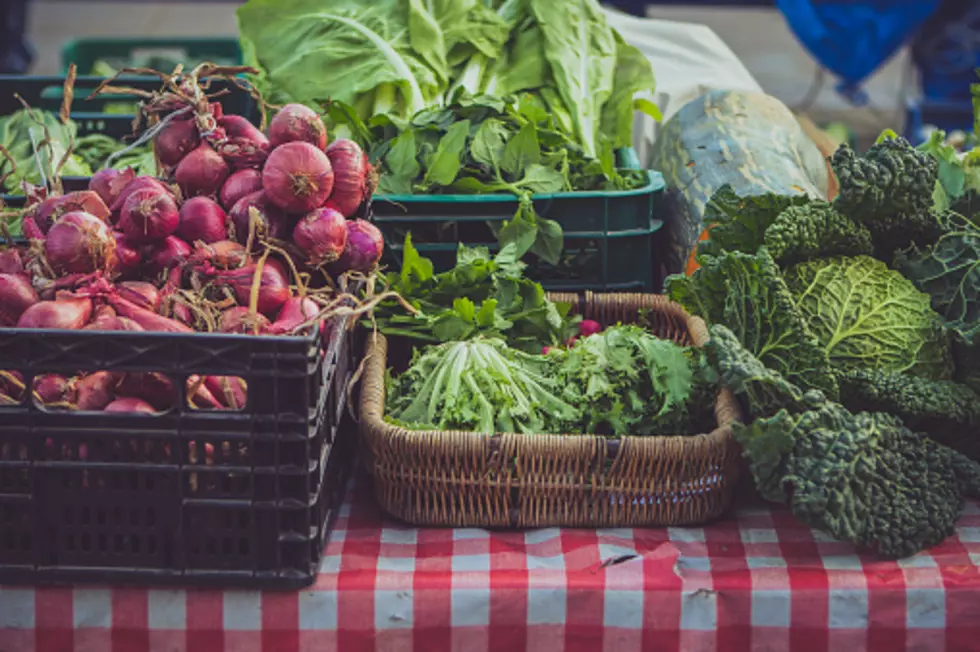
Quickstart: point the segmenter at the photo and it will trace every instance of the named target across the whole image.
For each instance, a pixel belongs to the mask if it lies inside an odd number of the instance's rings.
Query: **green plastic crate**
[[[62,68],[65,73],[71,63],[77,64],[79,74],[86,75],[91,74],[94,65],[98,60],[115,61],[126,61],[135,56],[150,55],[161,55],[180,61],[192,64],[215,59],[230,60],[235,65],[241,65],[243,60],[240,44],[236,38],[193,37],[189,38],[170,37],[162,38],[128,38],[94,37],[74,39],[66,43],[62,50]]]
[[[550,290],[614,290],[659,291],[660,273],[658,236],[663,223],[661,205],[665,185],[661,173],[648,170],[648,182],[644,187],[626,191],[589,191],[534,195],[533,200],[537,215],[558,221],[563,227],[565,245],[561,263],[554,267],[529,254],[530,275]],[[405,234],[411,231],[413,243],[421,254],[432,259],[437,272],[454,267],[458,243],[497,248],[491,225],[511,219],[519,204],[512,194],[484,195],[378,195],[372,203],[374,220],[385,236],[387,263],[397,267],[400,263]],[[617,152],[620,168],[639,169],[638,159],[632,148]]]

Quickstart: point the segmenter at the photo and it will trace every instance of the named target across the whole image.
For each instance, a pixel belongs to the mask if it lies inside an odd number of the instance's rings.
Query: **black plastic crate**
[[[347,388],[355,365],[353,339],[345,318],[330,323],[333,335],[325,345],[319,336],[292,337],[0,329],[0,368],[21,372],[28,388],[39,374],[103,370],[166,373],[180,389],[190,374],[237,376],[248,382],[248,402],[241,411],[206,411],[190,408],[181,397],[174,408],[159,414],[49,411],[28,399],[19,405],[0,407],[0,583],[127,582],[292,589],[312,584],[353,464],[356,434],[346,415]],[[212,444],[213,459],[196,454]]]

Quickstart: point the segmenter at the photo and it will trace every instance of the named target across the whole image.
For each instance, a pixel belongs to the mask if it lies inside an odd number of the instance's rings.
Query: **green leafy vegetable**
[[[813,201],[805,195],[787,196],[770,193],[766,194],[740,197],[730,185],[725,185],[716,191],[705,208],[703,220],[705,227],[710,229],[710,238],[700,243],[698,250],[700,254],[719,255],[724,252],[741,252],[753,254],[765,243],[765,233],[781,213],[792,206],[804,206]]]
[[[872,237],[868,229],[840,213],[832,206],[824,202],[815,201],[803,206],[792,206],[783,211],[765,232],[764,243],[776,261],[782,265],[786,265],[820,257],[840,255],[870,255],[873,251]]]
[[[14,160],[15,169],[4,181],[5,192],[20,194],[22,181],[42,186],[42,171],[45,179],[51,179],[77,135],[77,125],[71,121],[64,123],[54,114],[44,111],[22,109],[11,115],[0,117],[0,142],[10,153]],[[67,157],[64,165],[60,170],[60,176],[90,176],[93,170],[80,158],[74,154]],[[0,176],[11,173],[11,163],[4,157],[0,157]],[[31,113],[45,124],[43,128],[32,118]],[[51,138],[49,142],[46,137],[45,128]]]

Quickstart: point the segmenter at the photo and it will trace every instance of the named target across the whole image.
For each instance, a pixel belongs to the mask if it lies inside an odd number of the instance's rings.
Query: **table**
[[[800,526],[785,509],[744,502],[731,517],[705,527],[683,528],[490,532],[479,529],[417,529],[384,518],[374,503],[368,481],[359,477],[349,491],[315,586],[298,592],[171,590],[95,587],[58,588],[0,587],[0,652],[315,652],[483,650],[646,651],[683,652],[740,650],[807,651],[980,650],[980,504],[968,503],[956,536],[929,552],[896,563],[856,555],[852,547]]]

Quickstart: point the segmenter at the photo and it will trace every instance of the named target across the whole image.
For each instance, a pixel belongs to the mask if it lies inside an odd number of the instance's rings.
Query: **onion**
[[[122,170],[107,168],[94,173],[89,183],[89,190],[96,192],[105,204],[111,208],[116,199],[129,182],[135,178],[135,171],[128,167]]]
[[[157,314],[124,299],[117,294],[108,294],[108,301],[116,310],[119,315],[131,319],[147,331],[181,333],[195,332],[191,328],[180,322]]]
[[[274,149],[270,155],[263,169],[263,187],[270,200],[285,211],[292,213],[306,213],[322,205],[329,197],[333,188],[333,172],[330,161],[322,150],[306,142],[289,142]]]
[[[179,223],[179,214],[176,204],[171,196],[150,187],[133,192],[124,203],[119,224],[128,239],[136,243],[145,243],[159,241],[174,233]]]
[[[222,205],[227,208],[233,207],[238,200],[245,196],[262,190],[262,175],[258,170],[252,169],[241,169],[230,175],[222,187],[220,194],[220,201]]]
[[[22,229],[26,238],[30,240],[44,240],[44,234],[37,225],[35,221],[31,216],[28,215],[23,218],[22,225]]]
[[[164,183],[153,177],[149,176],[138,176],[128,183],[118,195],[109,209],[114,213],[121,210],[131,194],[143,189],[154,189],[159,191],[172,197],[173,193]]]
[[[293,231],[292,237],[295,245],[306,255],[310,265],[318,266],[336,261],[345,250],[348,234],[346,220],[341,213],[331,208],[320,208],[310,213],[299,221]]]
[[[137,305],[155,312],[159,310],[161,303],[161,293],[152,283],[141,281],[128,281],[118,284],[116,289],[120,296]]]
[[[244,117],[236,115],[227,115],[222,117],[218,120],[218,124],[225,129],[226,133],[229,138],[243,138],[251,141],[259,145],[269,145],[269,140],[265,134]]]
[[[82,330],[117,331],[126,331],[139,332],[144,330],[140,325],[130,319],[123,317],[118,317],[115,311],[111,306],[105,305],[100,305],[95,308],[95,313],[90,323],[83,327]]]
[[[26,388],[23,374],[18,371],[1,370],[0,373],[0,392],[11,398],[17,403],[21,402],[24,398]]]
[[[14,248],[0,250],[0,273],[7,274],[21,274],[25,272],[23,261],[19,250]]]
[[[185,156],[199,146],[200,138],[195,121],[191,119],[183,120],[173,120],[164,127],[154,138],[155,151],[161,163],[167,166],[177,166]]]
[[[195,264],[210,263],[214,268],[227,270],[241,267],[248,262],[249,256],[243,245],[229,240],[225,240],[209,244],[197,243],[195,252],[191,256],[189,261]]]
[[[251,213],[250,208],[255,208],[258,213],[259,222],[256,231],[256,236],[262,235],[276,239],[285,239],[289,236],[291,221],[284,211],[272,202],[265,191],[260,191],[241,198],[233,207],[229,214],[234,232],[234,238],[244,245],[248,241]]]
[[[50,328],[72,330],[81,329],[89,320],[93,311],[92,301],[86,297],[60,296],[53,301],[42,301],[33,305],[23,312],[17,322],[17,328]]]
[[[321,150],[325,149],[327,141],[327,131],[321,118],[315,111],[301,104],[287,104],[274,116],[269,125],[269,141],[274,149],[283,144],[296,141],[306,142]]]
[[[193,375],[188,377],[187,381],[188,403],[192,408],[201,409],[224,409],[222,403],[215,398],[198,375]],[[210,449],[205,449],[209,451],[209,457],[214,451]],[[207,448],[211,444],[206,444]],[[190,392],[193,388],[193,393]]]
[[[263,314],[259,313],[255,314],[254,317],[250,314],[250,309],[246,307],[233,307],[222,312],[219,321],[219,332],[226,333],[237,333],[248,334],[263,333],[269,327],[270,323],[268,319]]]
[[[118,378],[116,373],[106,371],[100,371],[87,375],[76,381],[75,386],[77,394],[77,400],[76,404],[79,410],[103,410],[114,398],[113,388]]]
[[[45,374],[35,378],[33,390],[42,405],[57,403],[75,403],[76,399],[76,391],[74,385],[63,375],[50,373],[52,374]]]
[[[358,208],[366,197],[366,182],[368,161],[366,156],[358,144],[348,139],[337,139],[326,148],[326,152],[334,172],[334,182],[330,200],[343,216],[349,218],[354,216]]]
[[[175,234],[188,243],[200,240],[209,243],[227,239],[226,213],[215,201],[207,197],[200,196],[191,198],[184,203],[179,212],[180,220]]]
[[[57,207],[57,211],[62,215],[71,212],[80,211],[88,213],[96,217],[105,222],[109,222],[111,213],[108,207],[99,194],[92,190],[83,190],[66,193],[62,198]]]
[[[297,327],[316,317],[320,313],[320,308],[312,299],[301,297],[292,297],[285,302],[277,317],[268,330],[269,334],[285,334],[293,332]]]
[[[231,166],[237,168],[254,168],[261,167],[267,159],[269,154],[269,145],[259,145],[250,140],[243,138],[232,138],[223,140],[215,145],[216,152]]]
[[[191,256],[192,248],[186,242],[175,236],[170,236],[152,248],[146,268],[149,274],[154,277],[181,265]]]
[[[223,406],[229,409],[240,410],[244,408],[247,400],[247,384],[242,378],[233,376],[206,376],[204,380],[205,386],[217,400],[221,402]]]
[[[117,270],[124,276],[131,276],[137,273],[142,263],[142,255],[135,245],[121,232],[113,232],[113,236],[116,244],[115,251],[117,259]]]
[[[44,241],[44,251],[47,261],[57,273],[85,273],[97,270],[113,270],[116,261],[115,250],[115,240],[106,223],[87,213],[81,212],[73,212],[62,216],[49,232]]]
[[[206,144],[202,144],[184,157],[177,166],[174,176],[185,198],[200,195],[216,196],[230,173],[229,167],[221,156]]]
[[[384,248],[384,239],[380,231],[371,223],[361,219],[346,222],[348,232],[347,245],[342,255],[331,267],[331,271],[337,274],[349,271],[365,273],[371,272],[377,265],[382,256]]]
[[[107,405],[104,409],[105,412],[119,412],[154,413],[157,411],[148,403],[138,398],[125,397],[116,399]]]
[[[286,268],[277,260],[270,258],[265,261],[261,271],[258,294],[257,311],[267,316],[276,314],[291,295]],[[223,271],[216,271],[215,275],[218,282],[226,285],[232,289],[240,305],[245,306],[250,305],[251,292],[256,268],[254,263],[241,268]]]
[[[18,321],[27,309],[40,302],[40,298],[28,279],[19,274],[10,274],[2,273],[0,277],[0,327],[12,327],[17,325]]]
[[[164,374],[155,372],[137,372],[123,374],[116,387],[115,392],[117,396],[135,398],[145,401],[157,410],[163,411],[172,407],[175,403],[176,395],[174,383],[169,377]]]

